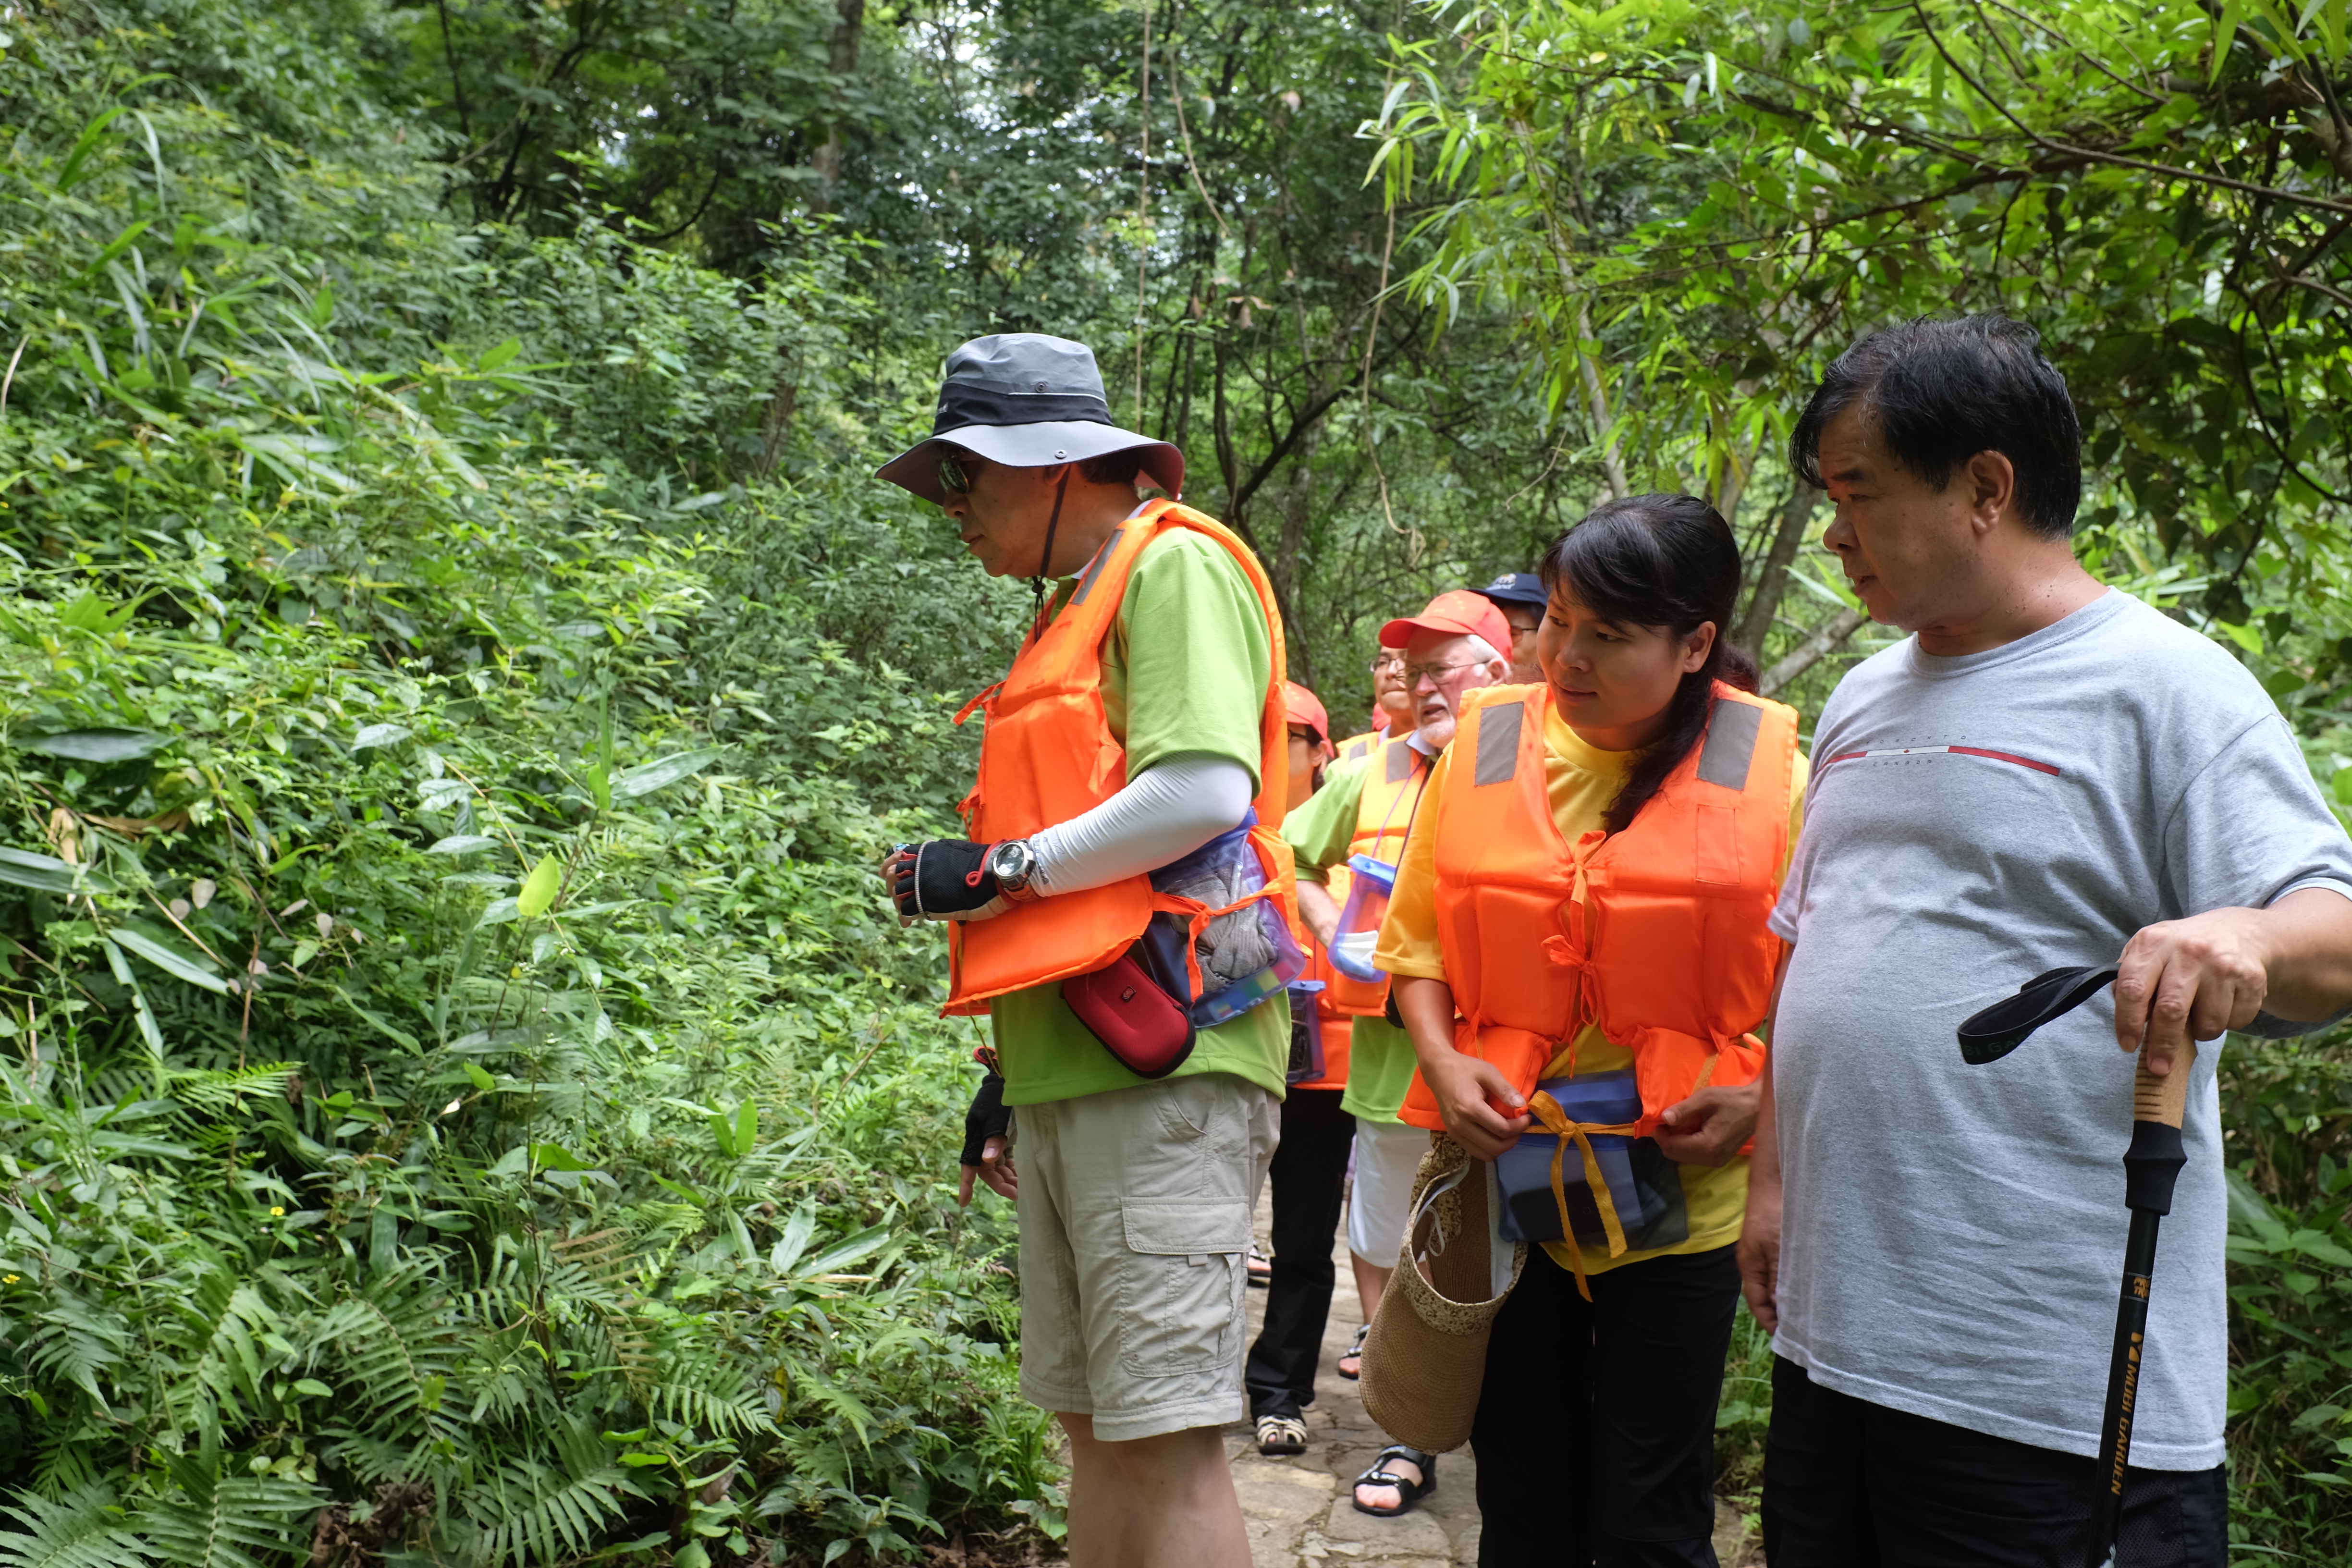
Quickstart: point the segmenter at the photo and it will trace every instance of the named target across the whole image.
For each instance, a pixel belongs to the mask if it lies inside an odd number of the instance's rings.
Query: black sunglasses
[[[968,494],[979,470],[987,460],[965,453],[950,453],[940,457],[937,471],[940,483],[943,489],[953,494]]]

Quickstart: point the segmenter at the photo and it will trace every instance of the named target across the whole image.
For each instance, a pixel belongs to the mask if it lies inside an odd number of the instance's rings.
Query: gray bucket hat
[[[1091,349],[1076,342],[1036,332],[988,335],[967,342],[950,354],[935,414],[933,435],[879,468],[876,476],[935,503],[945,502],[936,466],[949,446],[1009,467],[1043,468],[1134,448],[1141,469],[1172,497],[1181,495],[1185,462],[1178,447],[1113,426],[1102,379]]]

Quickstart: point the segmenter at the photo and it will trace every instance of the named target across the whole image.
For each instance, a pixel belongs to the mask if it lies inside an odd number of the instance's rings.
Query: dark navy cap
[[[1485,585],[1469,590],[1499,604],[1514,604],[1541,607],[1548,605],[1549,596],[1538,575],[1530,573],[1505,573]]]

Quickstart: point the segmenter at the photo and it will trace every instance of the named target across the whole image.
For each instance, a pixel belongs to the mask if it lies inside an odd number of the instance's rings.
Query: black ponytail
[[[1751,692],[1758,689],[1758,673],[1752,659],[1728,643],[1727,633],[1740,582],[1740,563],[1736,537],[1715,508],[1696,497],[1656,493],[1608,501],[1555,541],[1540,562],[1539,574],[1549,593],[1565,586],[1592,613],[1621,625],[1661,628],[1681,639],[1710,621],[1716,626],[1713,646],[1702,668],[1684,675],[1666,710],[1666,728],[1657,740],[1641,752],[1602,820],[1608,833],[1622,831],[1704,736],[1715,700],[1715,680]]]

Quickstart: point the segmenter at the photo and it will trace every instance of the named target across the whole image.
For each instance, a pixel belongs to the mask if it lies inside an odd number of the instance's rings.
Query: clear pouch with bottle
[[[1307,1082],[1322,1078],[1328,1069],[1318,1005],[1325,983],[1309,980],[1295,980],[1287,986],[1292,1020],[1292,1037],[1286,1073],[1286,1084]]]
[[[1184,915],[1164,910],[1155,913],[1143,939],[1156,979],[1190,1012],[1196,1027],[1213,1027],[1263,1004],[1305,974],[1308,959],[1291,932],[1276,899],[1265,897],[1211,919],[1196,942]],[[1225,909],[1267,886],[1265,869],[1248,837],[1256,821],[1254,811],[1240,826],[1152,873],[1150,879],[1156,891],[1199,901],[1212,909]],[[1198,994],[1194,995],[1183,949],[1191,944],[1202,976]]]
[[[1396,868],[1372,857],[1360,853],[1349,858],[1350,887],[1328,952],[1333,967],[1354,980],[1377,984],[1386,976],[1375,964],[1372,958],[1395,882]]]

